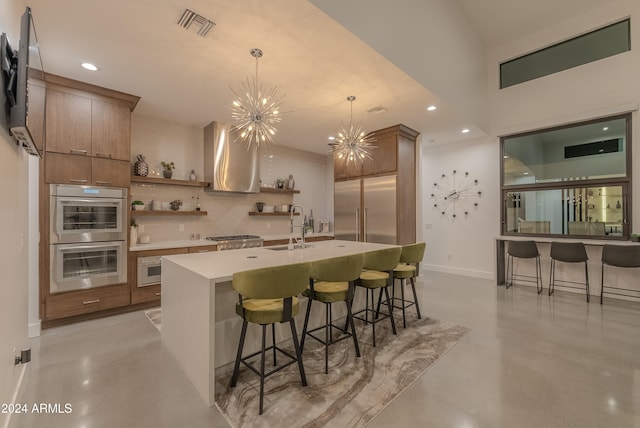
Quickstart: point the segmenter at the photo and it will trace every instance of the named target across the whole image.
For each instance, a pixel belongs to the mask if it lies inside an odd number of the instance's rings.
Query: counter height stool
[[[506,271],[507,269],[506,278],[507,276],[506,289],[510,288],[513,284],[514,276],[523,281],[532,282],[534,277],[529,275],[514,275],[513,260],[515,258],[529,259],[534,258],[536,259],[536,273],[535,280],[538,294],[542,293],[543,288],[541,271],[540,258],[539,252],[535,241],[509,241],[507,251],[508,255]],[[512,274],[508,274],[510,270]]]
[[[238,292],[239,298],[236,308],[236,312],[243,320],[241,334],[233,373],[230,383],[230,387],[235,387],[238,379],[240,362],[260,377],[260,391],[259,414],[263,414],[264,381],[266,377],[292,364],[297,361],[303,387],[307,385],[302,359],[295,326],[294,317],[299,311],[299,302],[297,296],[307,288],[309,281],[310,266],[308,262],[289,265],[270,267],[235,273],[232,280],[232,287]],[[262,325],[262,342],[261,351],[242,357],[242,353],[248,324],[249,322]],[[296,355],[294,356],[276,346],[275,337],[275,323],[289,322],[293,343]],[[274,362],[274,369],[265,374],[265,354],[267,350],[273,350]],[[266,326],[272,324],[273,346],[266,348]],[[291,360],[276,368],[276,351],[280,352]],[[255,369],[247,360],[260,354],[260,370]]]
[[[361,357],[351,310],[354,294],[355,282],[360,276],[364,260],[364,253],[312,262],[308,289],[304,290],[303,295],[309,297],[305,318],[302,336],[300,343],[301,353],[304,349],[305,339],[307,335],[325,345],[325,374],[328,373],[328,349],[330,345],[351,337],[355,348],[356,356]],[[307,328],[312,305],[315,300],[325,304],[325,325],[309,330]],[[345,302],[347,311],[347,324],[352,328],[350,333],[346,327],[344,329],[334,324],[332,318],[332,306],[333,302]],[[324,340],[318,337],[313,333],[319,330],[325,330]],[[333,328],[344,334],[334,340]]]
[[[376,347],[375,326],[378,318],[382,315],[382,319],[389,318],[391,323],[393,334],[397,334],[394,320],[392,310],[391,300],[389,296],[389,286],[393,286],[393,270],[399,263],[402,249],[400,246],[371,252],[365,254],[363,270],[355,285],[366,289],[366,299],[365,308],[354,313],[352,317],[372,324],[373,340],[373,346]],[[374,293],[376,289],[379,289],[380,297],[384,290],[388,311],[386,314],[375,309],[375,300]],[[369,309],[369,295],[371,306]],[[364,318],[359,314],[364,313]],[[371,313],[371,320],[368,319]]]
[[[601,290],[600,303],[603,304],[603,298],[606,288],[614,291],[607,291],[608,294],[618,295],[636,298],[640,298],[640,291],[636,289],[630,289],[619,287],[604,286],[605,265],[620,268],[640,268],[640,245],[629,245],[629,246],[605,244],[602,251],[601,280]]]
[[[419,265],[423,258],[426,246],[426,242],[403,246],[400,258],[400,263],[394,268],[393,273],[394,283],[392,289],[392,296],[393,308],[401,309],[403,318],[403,327],[406,328],[406,320],[405,311],[407,307],[415,306],[418,319],[422,319],[415,287],[415,279],[419,273]],[[413,301],[406,299],[404,287],[406,278],[410,280],[413,294]],[[401,298],[395,298],[395,279],[400,279],[400,284]],[[394,302],[399,301],[401,306],[396,306]],[[378,303],[378,311],[380,306],[380,300]]]
[[[551,244],[550,253],[551,260],[549,290],[549,297],[554,293],[555,285],[555,267],[557,261],[569,263],[584,263],[585,276],[586,299],[589,303],[590,299],[588,268],[587,264],[588,258],[584,244],[580,242],[561,242],[553,241]],[[558,280],[560,286],[568,288],[581,289],[583,288],[567,284],[578,284],[573,281]]]

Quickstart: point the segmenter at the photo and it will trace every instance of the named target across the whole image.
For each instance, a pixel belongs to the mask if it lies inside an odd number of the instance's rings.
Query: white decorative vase
[[[130,246],[137,244],[138,238],[138,232],[137,227],[133,226],[131,226],[130,229]]]

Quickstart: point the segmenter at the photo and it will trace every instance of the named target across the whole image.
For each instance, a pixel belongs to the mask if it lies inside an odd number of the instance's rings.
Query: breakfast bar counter
[[[321,260],[393,247],[392,245],[334,240],[309,243],[307,248],[289,251],[285,246],[250,248],[224,251],[166,256],[162,258],[162,342],[194,385],[201,397],[211,406],[215,399],[215,369],[233,361],[240,333],[241,319],[235,315],[235,305],[238,298],[231,286],[232,275],[236,272],[266,267]],[[247,333],[247,351],[258,348],[258,329]],[[301,312],[295,321],[299,326],[302,322]],[[276,325],[276,331],[279,337],[284,337],[284,333],[278,334],[280,325]]]

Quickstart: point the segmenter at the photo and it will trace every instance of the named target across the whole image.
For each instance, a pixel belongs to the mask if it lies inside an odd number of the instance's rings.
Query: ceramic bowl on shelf
[[[275,207],[271,205],[265,205],[263,208],[263,212],[266,213],[273,213]]]
[[[140,236],[139,238],[139,242],[142,244],[146,244],[150,243],[150,237],[147,235],[143,236]]]

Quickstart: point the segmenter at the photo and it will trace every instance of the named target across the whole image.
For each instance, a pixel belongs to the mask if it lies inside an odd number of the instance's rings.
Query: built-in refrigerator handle
[[[355,225],[356,225],[355,230],[355,238],[356,242],[360,241],[360,233],[359,214],[359,208],[356,208],[355,211],[355,220],[356,218]]]
[[[364,226],[363,231],[364,237],[363,242],[368,242],[367,231],[367,218],[368,210],[365,206],[364,211],[364,220],[363,224]]]

